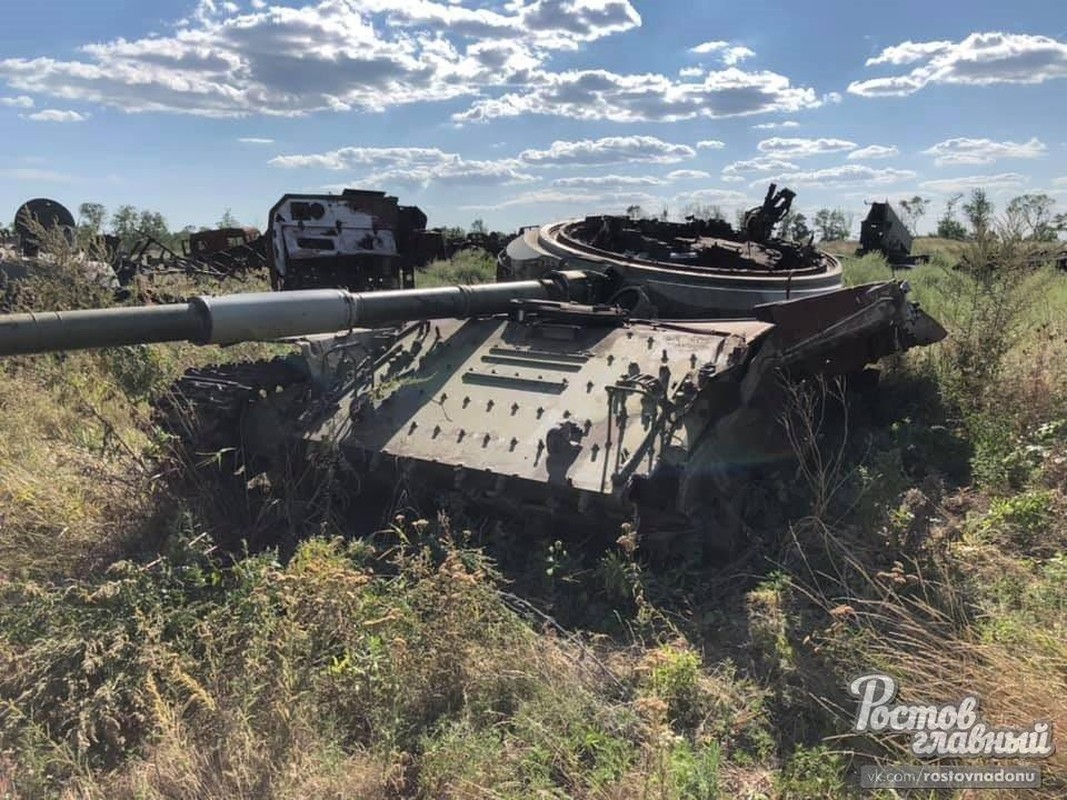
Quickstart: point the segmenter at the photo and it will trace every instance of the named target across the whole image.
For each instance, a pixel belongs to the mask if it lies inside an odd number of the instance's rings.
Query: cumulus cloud
[[[792,120],[786,120],[779,122],[770,122],[757,124],[752,126],[754,130],[766,130],[787,129],[796,128],[800,126],[799,122]]]
[[[768,181],[795,186],[834,187],[854,185],[881,185],[894,183],[915,178],[917,174],[913,171],[888,168],[878,169],[856,164],[846,164],[840,166],[810,171],[799,171],[779,174],[771,178],[753,182],[752,186],[760,185]]]
[[[132,112],[164,111],[223,117],[260,113],[292,116],[325,110],[377,111],[393,105],[478,94],[482,87],[520,83],[554,51],[577,49],[581,44],[637,27],[642,20],[628,0],[514,0],[495,11],[433,0],[323,0],[300,7],[276,4],[243,10],[235,4],[203,0],[193,15],[179,22],[172,34],[83,45],[72,60],[49,57],[0,59],[0,79],[21,90],[104,104]]]
[[[581,176],[562,178],[553,181],[553,185],[565,187],[610,187],[639,186],[651,186],[662,185],[665,180],[652,176],[635,176],[605,175],[603,176]]]
[[[867,160],[887,158],[899,155],[899,149],[895,146],[870,145],[848,153],[847,159],[852,160]]]
[[[701,118],[734,117],[773,112],[789,113],[822,105],[813,89],[793,86],[788,77],[769,71],[748,72],[732,67],[719,71],[709,72],[700,80],[678,82],[658,74],[622,75],[603,70],[576,70],[558,73],[543,72],[531,73],[529,89],[477,101],[468,110],[452,115],[456,123],[480,122],[529,114],[560,116],[583,120],[604,120],[623,123],[650,122],[670,122]]]
[[[784,159],[767,157],[738,161],[725,167],[722,172],[725,181],[740,180],[740,175],[756,172],[768,172],[778,170],[794,170],[799,169],[797,165]]]
[[[555,141],[549,148],[541,150],[533,149],[525,150],[517,157],[523,163],[534,166],[580,166],[601,165],[632,162],[661,163],[675,163],[695,156],[695,149],[686,145],[669,143],[652,136],[623,136],[619,137],[607,137],[595,140]]]
[[[1046,36],[997,32],[973,33],[959,42],[943,41],[907,42],[887,48],[879,55],[866,61],[868,66],[897,66],[918,64],[907,73],[852,82],[848,88],[849,93],[868,97],[909,95],[931,84],[988,85],[1003,83],[1014,84],[1037,84],[1051,79],[1067,77],[1067,44]]]
[[[857,147],[856,143],[847,140],[828,138],[819,138],[815,139],[773,137],[759,142],[757,147],[761,152],[771,156],[790,158],[803,158],[818,155],[852,150]]]
[[[241,143],[252,144],[273,144],[275,140],[271,138],[251,137],[240,137],[237,141]]]
[[[709,173],[701,170],[683,169],[670,171],[666,176],[667,181],[691,180],[706,179],[711,177]]]
[[[1018,173],[1001,173],[992,175],[981,175],[923,181],[919,184],[920,188],[931,191],[946,193],[966,192],[976,188],[992,190],[1019,187],[1028,181],[1027,177]]]
[[[11,97],[0,97],[0,106],[12,107],[24,109],[29,109],[34,107],[35,103],[31,97],[23,95]]]
[[[936,157],[935,162],[938,166],[986,164],[1005,158],[1039,158],[1046,155],[1047,146],[1035,137],[1026,142],[1018,143],[1010,141],[998,142],[987,139],[980,139],[960,137],[940,142],[921,152]]]
[[[709,41],[690,48],[690,52],[701,55],[715,54],[726,66],[733,66],[749,58],[755,56],[755,52],[748,48],[743,46],[732,45],[725,41]]]
[[[663,202],[663,198],[643,192],[611,192],[601,193],[585,191],[570,191],[554,189],[546,189],[525,192],[489,205],[471,205],[461,207],[467,210],[490,210],[503,207],[550,204],[565,206],[581,206],[586,213],[593,209],[605,213],[620,212],[630,205],[658,206]]]
[[[446,152],[436,148],[398,147],[346,147],[324,153],[314,154],[279,155],[269,160],[270,165],[286,169],[315,168],[334,171],[363,169],[362,181],[376,184],[437,185],[502,185],[536,181],[536,177],[521,170],[521,163],[515,159],[483,160],[469,160],[458,154]]]
[[[725,143],[718,140],[702,140],[697,142],[696,147],[699,149],[710,149],[717,150],[725,148]]]
[[[513,0],[495,5],[447,0],[312,0],[306,6],[242,4],[202,0],[195,12],[172,29],[173,33],[83,45],[73,57],[0,58],[0,79],[18,91],[106,105],[131,113],[166,112],[216,117],[241,117],[253,114],[297,116],[326,111],[377,112],[396,105],[471,98],[471,106],[452,117],[457,124],[530,114],[623,122],[662,121],[796,111],[823,103],[811,88],[793,85],[788,77],[769,71],[746,71],[736,68],[751,52],[740,46],[723,50],[726,68],[704,74],[686,73],[679,79],[657,74],[622,74],[596,69],[551,70],[554,54],[639,27],[642,19],[629,0]]]
[[[32,121],[65,123],[80,122],[87,120],[89,115],[69,110],[45,109],[40,111],[25,115],[24,118]]]
[[[748,196],[743,192],[725,189],[703,189],[695,191],[680,193],[673,198],[675,204],[682,206],[693,204],[734,205],[745,205],[749,203]]]
[[[704,69],[700,67],[686,67],[679,70],[679,76],[683,78],[692,78],[701,77],[704,73]]]

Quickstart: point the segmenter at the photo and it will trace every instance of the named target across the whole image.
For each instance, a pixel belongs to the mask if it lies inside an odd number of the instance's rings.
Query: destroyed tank
[[[776,423],[782,374],[796,378],[854,373],[881,357],[941,339],[946,331],[908,298],[905,282],[876,283],[759,305],[747,317],[668,319],[606,302],[625,295],[628,277],[610,264],[598,269],[553,271],[538,279],[471,286],[358,293],[329,289],[203,297],[172,305],[0,316],[0,355],[183,340],[202,344],[285,339],[299,345],[299,357],[190,370],[172,393],[185,408],[191,446],[204,453],[236,448],[244,469],[269,476],[296,453],[310,463],[321,453],[343,460],[345,480],[367,500],[394,496],[397,485],[428,506],[449,497],[504,516],[573,529],[587,522],[611,531],[610,522],[639,519],[642,528],[698,528],[711,548],[729,551],[742,539],[746,490],[756,472],[785,458],[789,450]]]
[[[593,216],[527,228],[498,255],[497,270],[499,280],[533,278],[567,263],[585,262],[610,267],[626,278],[629,305],[637,302],[636,294],[648,299],[661,316],[723,316],[748,315],[756,305],[782,300],[816,296],[843,287],[842,267],[836,259],[812,246],[811,242],[792,242],[773,235],[790,211],[795,192],[770,184],[762,204],[744,213],[738,230],[722,219],[703,219],[691,216],[683,222],[654,219],[635,219],[625,216]]]

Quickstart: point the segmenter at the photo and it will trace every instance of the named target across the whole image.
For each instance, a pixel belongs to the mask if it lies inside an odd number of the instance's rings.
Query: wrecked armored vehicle
[[[646,291],[648,281],[612,263],[593,269],[549,272],[536,279],[474,286],[357,293],[328,289],[195,298],[186,304],[0,316],[0,355],[174,340],[219,343],[290,338],[301,352],[289,359],[192,369],[175,386],[173,400],[163,405],[169,427],[199,453],[236,452],[244,475],[258,473],[279,486],[323,456],[342,459],[346,486],[369,502],[401,496],[426,508],[447,496],[509,517],[605,527],[639,514],[642,526],[697,527],[711,547],[731,551],[742,538],[746,486],[753,474],[788,455],[775,419],[781,377],[849,374],[886,355],[944,338],[945,330],[906,297],[907,285],[889,281],[760,304],[747,317],[715,318],[722,303],[682,319],[670,319],[653,305],[639,316],[616,301],[631,291]],[[681,285],[691,280],[691,268],[683,267],[672,278]],[[667,290],[646,292],[648,301],[676,296]],[[284,235],[300,238],[294,226]]]
[[[617,300],[632,307],[646,299],[664,317],[749,315],[760,304],[814,296],[843,287],[841,265],[831,256],[810,246],[773,237],[774,230],[791,208],[794,192],[771,185],[762,205],[746,212],[739,231],[723,220],[690,218],[684,223],[658,220],[634,220],[624,216],[596,216],[528,228],[509,244],[498,260],[498,279],[507,280],[537,277],[562,265],[587,265],[597,269],[608,265],[625,278],[626,295]]]
[[[346,189],[339,195],[285,194],[270,210],[267,231],[267,256],[273,289],[286,290],[334,287],[357,291],[410,288],[414,287],[414,268],[427,262],[440,246],[440,235],[425,230],[427,217],[417,206],[400,206],[396,198],[383,192]]]
[[[929,261],[929,255],[910,255],[913,239],[912,235],[887,202],[875,202],[870,204],[870,209],[867,216],[861,224],[860,246],[855,255],[862,256],[872,252],[881,253],[892,267],[910,267]]]

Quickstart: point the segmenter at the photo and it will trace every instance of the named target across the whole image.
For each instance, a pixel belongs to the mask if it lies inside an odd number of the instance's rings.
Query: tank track
[[[210,365],[189,369],[161,396],[153,402],[153,417],[162,430],[182,443],[187,454],[197,456],[215,453],[232,448],[236,450],[241,446],[240,426],[242,415],[251,403],[284,389],[310,381],[306,370],[299,362],[287,357],[279,357],[269,360]]]

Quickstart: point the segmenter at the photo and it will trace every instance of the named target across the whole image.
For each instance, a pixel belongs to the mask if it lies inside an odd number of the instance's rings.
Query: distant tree
[[[920,196],[916,195],[909,199],[903,199],[899,203],[902,212],[903,220],[906,226],[913,235],[918,235],[918,226],[921,219],[926,213],[928,205],[928,200]]]
[[[1054,218],[1052,224],[1053,229],[1058,233],[1060,233],[1067,230],[1067,213],[1059,213]]]
[[[1045,242],[1056,240],[1058,231],[1053,214],[1055,202],[1049,195],[1042,193],[1038,194],[1025,194],[1012,199],[1007,208],[1007,227],[1020,237]]]
[[[786,239],[796,242],[806,241],[811,237],[812,233],[808,226],[806,217],[801,213],[790,210],[783,218],[780,224],[780,231],[779,235]]]
[[[681,209],[681,215],[683,219],[690,217],[703,220],[725,220],[725,216],[720,206],[711,204],[703,204],[694,202],[686,205]]]
[[[994,212],[994,205],[989,199],[984,189],[977,188],[972,190],[969,201],[963,205],[963,210],[970,224],[972,235],[977,239],[983,239],[989,234]]]
[[[79,205],[78,211],[79,217],[78,224],[80,229],[84,229],[87,233],[96,234],[101,233],[107,214],[105,206],[99,203],[89,202],[84,202]]]
[[[226,208],[222,216],[219,220],[216,227],[221,229],[224,228],[237,228],[242,226],[233,214],[231,208]]]
[[[626,215],[632,220],[636,220],[642,218],[644,214],[642,207],[639,205],[635,204],[627,207],[626,210]]]
[[[479,218],[473,220],[468,231],[472,234],[483,234],[487,233],[487,229],[483,219]]]
[[[967,235],[966,229],[956,216],[956,209],[963,195],[958,193],[951,196],[946,202],[945,210],[942,216],[938,219],[936,232],[938,237],[956,240],[964,240]]]
[[[160,212],[150,210],[146,209],[142,209],[138,216],[138,227],[141,232],[159,240],[162,242],[167,243],[171,236],[166,220]]]
[[[137,236],[138,213],[136,207],[126,204],[120,206],[112,213],[110,221],[111,232],[115,235],[125,239]]]
[[[669,220],[669,207],[665,204],[662,209],[661,216],[658,218],[664,221]]]
[[[852,217],[840,209],[831,210],[824,208],[817,211],[813,223],[821,241],[836,241],[848,239],[851,228]]]
[[[169,230],[165,219],[161,213],[146,209],[139,210],[129,204],[120,206],[111,216],[110,225],[112,233],[128,241],[133,241],[144,235],[150,236],[165,244],[173,246],[176,240]]]

